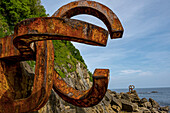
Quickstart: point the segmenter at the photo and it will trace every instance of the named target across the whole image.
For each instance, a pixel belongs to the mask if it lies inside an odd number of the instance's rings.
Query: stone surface
[[[156,102],[156,101],[151,98],[149,98],[149,102],[151,103],[152,107],[157,108],[161,106]]]
[[[145,98],[143,98],[139,101],[142,103],[148,102],[147,101],[147,99]]]
[[[159,113],[157,109],[153,108],[150,109],[151,113]]]
[[[130,112],[135,111],[137,108],[138,110],[138,105],[134,103],[132,103],[124,99],[121,99],[122,106],[122,110]]]
[[[139,106],[144,107],[145,107],[149,109],[153,107],[152,106],[150,102],[146,102],[144,103],[143,103]]]
[[[121,100],[114,97],[113,96],[110,104],[113,105],[119,106],[122,110],[122,105]]]
[[[160,107],[160,110],[163,111],[169,111],[169,106],[164,106],[166,107]]]
[[[150,113],[152,112],[148,109],[144,107],[141,107],[139,108],[141,112],[142,111],[144,113]]]

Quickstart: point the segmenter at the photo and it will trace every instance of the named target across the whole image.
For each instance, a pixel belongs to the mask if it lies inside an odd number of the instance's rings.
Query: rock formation
[[[131,93],[127,92],[128,93],[117,93],[114,91],[108,90],[105,96],[101,102],[97,105],[93,107],[85,108],[83,108],[77,107],[68,103],[64,101],[52,90],[51,95],[46,105],[38,111],[32,112],[30,113],[129,113],[133,112],[136,113],[168,113],[169,108],[168,106],[164,107],[160,107],[160,105],[154,100],[150,98],[148,101],[146,98],[139,99],[137,92],[135,90]],[[76,70],[75,72],[67,72],[66,76],[64,79],[66,82],[76,89],[81,90],[85,90],[91,87],[92,85],[92,81],[91,83],[89,79],[90,77],[88,71],[84,66],[85,65],[77,61]],[[30,85],[32,82],[29,81],[34,80],[33,79],[33,72],[29,65],[25,62],[21,63],[22,72],[24,76],[25,80],[22,81],[28,81],[30,82],[26,88],[28,88],[26,95],[27,96],[31,90]],[[25,97],[22,93],[20,98]],[[16,97],[19,98],[19,97],[20,96]]]

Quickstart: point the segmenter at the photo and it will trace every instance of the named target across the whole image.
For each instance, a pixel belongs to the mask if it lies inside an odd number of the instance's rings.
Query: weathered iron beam
[[[40,41],[42,42],[38,42],[37,46],[36,57],[36,61],[35,74],[34,79],[33,90],[31,94],[28,98],[23,99],[19,99],[15,100],[10,96],[10,91],[8,91],[10,86],[9,87],[8,81],[6,78],[6,71],[9,71],[8,68],[9,61],[2,61],[1,59],[0,69],[1,71],[0,76],[0,80],[3,80],[3,82],[1,82],[0,87],[1,94],[0,95],[0,112],[5,113],[16,113],[27,112],[35,110],[50,94],[53,84],[53,78],[54,52],[52,44],[52,41]],[[14,73],[11,73],[11,77],[12,75]],[[20,70],[15,70],[18,71]]]
[[[53,17],[55,17],[70,18],[76,15],[83,14],[87,14],[92,15],[98,18],[104,22],[108,29],[110,34],[110,36],[112,39],[121,38],[123,34],[124,29],[123,28],[121,23],[119,19],[113,11],[106,6],[97,2],[88,0],[84,0],[80,1],[74,1],[63,6],[58,9],[52,16]]]
[[[108,32],[104,29],[100,27],[84,22],[78,20],[70,19],[66,19],[55,17],[43,17],[39,18],[34,18],[25,20],[19,23],[15,26],[14,35],[13,41],[15,46],[21,53],[26,54],[31,54],[33,53],[32,48],[29,47],[31,43],[35,41],[46,40],[66,40],[78,42],[88,44],[102,46],[106,46],[107,41],[108,37]]]
[[[97,69],[94,74],[93,77],[93,84],[92,88],[86,91],[79,91],[71,87],[63,80],[61,78],[56,72],[55,75],[53,90],[54,88],[57,94],[58,94],[66,101],[73,104],[74,105],[82,107],[88,107],[93,106],[100,102],[104,96],[106,92],[105,92],[107,88],[108,82],[108,72],[106,68],[106,70],[104,69]],[[72,2],[66,5],[65,5],[56,11],[53,15],[53,17],[71,18],[73,16],[80,14],[89,14],[94,16],[100,19],[104,22],[108,29],[110,33],[112,39],[122,37],[123,33],[123,28],[119,20],[115,14],[107,7],[97,2],[93,1],[88,1],[84,0],[86,1],[78,1]],[[96,73],[100,70],[101,74],[102,73],[104,73],[107,75],[105,79],[102,76],[102,74],[97,75],[98,77],[96,80]],[[104,92],[102,92],[98,91],[96,87],[95,86],[101,87],[99,89]],[[62,87],[59,86],[62,84]],[[90,99],[93,98],[93,101]],[[88,95],[89,97],[85,96]]]
[[[107,69],[96,69],[93,75],[93,86],[88,90],[84,91],[80,91],[73,88],[66,83],[64,81],[59,75],[57,72],[54,75],[55,80],[54,81],[54,86],[53,88],[61,98],[67,102],[68,102],[74,105],[81,107],[88,107],[96,105],[102,100],[105,95],[105,94],[107,90],[108,84],[109,70]]]

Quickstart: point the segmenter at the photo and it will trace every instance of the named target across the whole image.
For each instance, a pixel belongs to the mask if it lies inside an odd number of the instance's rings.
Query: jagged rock
[[[131,99],[128,94],[124,93],[121,94],[121,99],[124,99],[128,101],[131,101]]]
[[[149,102],[151,103],[152,107],[157,108],[161,106],[156,102],[156,101],[151,98],[149,98]]]
[[[103,100],[104,104],[107,106],[111,103],[112,99],[112,97],[109,93],[108,91],[107,91]]]
[[[137,103],[139,106],[140,102],[140,99],[136,91],[137,90],[134,90],[130,93],[132,94],[129,94],[130,97],[132,102],[135,103]]]
[[[160,110],[163,111],[169,111],[169,106],[164,106],[166,107],[160,107]]]
[[[112,97],[111,104],[110,102],[111,106],[115,105],[120,107],[120,109],[122,109],[122,105],[121,100],[114,97]]]
[[[115,96],[117,99],[121,99],[121,95],[118,93],[116,93]]]
[[[146,102],[139,105],[142,107],[145,107],[149,109],[153,107],[152,106],[150,102]]]
[[[145,98],[143,98],[139,101],[142,103],[148,102],[147,101],[147,99]]]
[[[130,112],[135,111],[137,108],[138,110],[138,105],[136,104],[123,99],[121,99],[122,106],[122,110]]]

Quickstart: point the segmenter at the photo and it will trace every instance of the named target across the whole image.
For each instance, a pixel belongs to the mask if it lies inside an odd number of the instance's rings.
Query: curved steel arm
[[[108,32],[104,29],[100,27],[84,22],[78,20],[70,19],[65,19],[54,17],[43,17],[39,18],[34,18],[25,20],[19,23],[15,26],[14,35],[13,41],[15,46],[23,55],[26,54],[32,54],[34,53],[31,47],[30,48],[30,43],[34,41],[47,40],[67,40],[72,41],[89,44],[93,45],[104,46],[106,45],[108,37]]]
[[[121,38],[123,34],[123,28],[119,20],[115,14],[107,7],[97,2],[93,1],[74,1],[76,2],[72,2],[63,6],[54,13],[52,17],[57,17],[70,18],[73,16],[80,14],[89,14],[94,16],[100,19],[104,22],[108,29],[110,33],[112,39],[117,38]],[[95,75],[100,73],[97,72],[100,70],[96,70],[93,77],[93,87],[90,89],[86,91],[80,91],[76,90],[65,83],[57,73],[55,73],[55,77],[53,89],[55,89],[56,93],[58,93],[64,100],[77,106],[84,107],[94,106],[100,102],[104,95],[105,95],[108,83],[108,79],[107,76],[104,80],[104,78],[100,79],[101,78],[96,79],[95,76]],[[101,70],[101,72],[106,72],[103,70]],[[102,98],[99,99],[98,97],[102,97]],[[100,89],[100,91],[98,90],[96,89]],[[61,86],[59,85],[64,84]],[[97,76],[99,77],[101,75]]]
[[[116,14],[112,13],[114,12],[106,6],[97,2],[93,1],[90,1],[87,0],[83,1],[75,1],[67,4],[58,9],[52,16],[53,17],[59,17],[70,18],[76,15],[81,14],[87,14],[92,15],[98,18],[104,22],[108,29],[110,33],[111,38],[113,39],[117,38],[121,38],[124,30],[120,21],[116,15]]]
[[[93,86],[88,90],[84,91],[80,91],[73,88],[64,82],[64,80],[60,77],[58,73],[54,71],[54,84],[53,88],[58,95],[65,101],[77,106],[82,107],[89,107],[93,106],[97,104],[102,100],[105,95],[106,91],[107,91],[108,83],[109,70],[107,69],[96,69],[93,75]]]
[[[15,100],[11,98],[10,98],[9,94],[11,93],[8,93],[10,89],[6,88],[1,88],[1,92],[3,92],[4,93],[0,95],[0,112],[9,113],[13,113],[20,112],[18,113],[24,112],[28,112],[36,109],[50,94],[52,88],[53,82],[53,72],[54,58],[51,56],[54,56],[54,52],[53,47],[52,45],[51,47],[52,41],[40,41],[42,42],[38,42],[37,47],[38,50],[36,52],[36,61],[35,74],[34,79],[33,90],[31,94],[28,98]],[[5,70],[6,72],[6,68],[3,68],[5,65],[9,65],[7,61],[6,64],[2,61],[0,67],[1,68],[0,79],[3,79],[3,81],[6,81]],[[8,83],[6,83],[2,85],[8,87]]]

